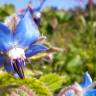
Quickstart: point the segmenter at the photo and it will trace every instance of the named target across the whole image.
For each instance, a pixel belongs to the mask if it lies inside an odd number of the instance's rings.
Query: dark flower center
[[[24,60],[16,59],[15,60],[14,59],[12,63],[13,65],[14,70],[18,75],[22,80],[25,76],[24,75],[23,66],[25,65],[25,61]]]

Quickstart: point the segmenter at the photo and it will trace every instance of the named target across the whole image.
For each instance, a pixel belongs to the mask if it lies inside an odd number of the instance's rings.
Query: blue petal
[[[6,61],[6,63],[4,65],[5,70],[8,72],[14,72],[14,69],[12,64],[10,60]]]
[[[5,59],[1,54],[0,56],[0,65],[4,64],[5,63]]]
[[[86,96],[96,96],[96,89],[93,89],[88,91],[83,95]]]
[[[11,47],[12,43],[12,33],[6,26],[1,23],[0,24],[0,51],[4,51],[5,52]]]
[[[86,87],[90,85],[91,83],[92,85],[92,80],[90,74],[87,72],[84,74],[83,81],[80,85],[82,86],[80,87]]]
[[[32,20],[32,16],[29,11],[27,11],[24,17],[25,18],[22,18],[20,22],[17,26],[16,28],[16,32],[14,32],[14,39],[15,41],[13,42],[17,42],[17,45],[18,43],[21,47],[25,47],[24,48],[29,46],[30,44],[34,42],[38,39],[40,34],[38,28],[35,23],[33,19]]]
[[[48,48],[43,45],[40,45],[34,44],[30,46],[30,48],[25,51],[25,55],[27,58],[32,56],[33,55],[34,55],[42,51],[44,51],[48,49]]]

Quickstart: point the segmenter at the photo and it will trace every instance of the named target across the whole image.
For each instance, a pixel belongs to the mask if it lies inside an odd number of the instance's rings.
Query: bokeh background
[[[41,11],[42,17],[41,15],[42,26],[38,26],[41,33],[47,37],[45,43],[50,49],[50,50],[43,53],[38,54],[32,57],[27,63],[27,68],[24,69],[26,77],[24,80],[16,79],[10,74],[6,73],[2,65],[0,75],[0,96],[52,96],[57,96],[57,95],[60,91],[64,87],[74,83],[75,81],[80,82],[82,81],[82,76],[87,70],[91,75],[94,81],[95,79],[96,81],[96,5],[95,0],[46,0],[40,11]],[[6,17],[13,14],[14,13],[18,12],[19,9],[24,7],[29,1],[27,0],[0,0],[0,21],[3,22]],[[33,0],[32,7],[34,8],[38,7],[41,1],[37,0]],[[62,52],[61,49],[65,49]],[[31,95],[28,94],[30,93]],[[16,95],[11,95],[14,94]]]

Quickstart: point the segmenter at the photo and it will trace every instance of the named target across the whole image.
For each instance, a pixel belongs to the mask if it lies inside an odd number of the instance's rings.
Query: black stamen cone
[[[24,73],[21,62],[19,61],[21,60],[16,59],[13,64],[14,71],[18,74],[21,79],[24,79],[25,75],[24,77]]]

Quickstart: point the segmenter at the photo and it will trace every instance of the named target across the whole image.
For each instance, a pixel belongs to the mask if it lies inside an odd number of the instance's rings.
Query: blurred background
[[[12,93],[17,94],[20,96],[29,96],[27,91],[23,92],[25,87],[26,91],[29,87],[31,95],[32,94],[34,93],[35,94],[30,96],[34,96],[56,96],[62,88],[63,88],[68,85],[73,83],[74,81],[81,82],[82,80],[82,76],[87,70],[91,75],[94,81],[96,77],[96,16],[96,0],[46,0],[40,11],[42,15],[41,17],[42,25],[43,26],[38,26],[41,33],[47,37],[45,44],[46,45],[50,48],[50,50],[43,53],[38,54],[32,57],[28,62],[26,70],[25,68],[26,79],[24,80],[16,79],[12,76],[3,71],[2,71],[1,72],[0,81],[2,92],[0,92],[1,96],[8,96],[5,94],[12,94],[9,96],[18,96],[18,95],[11,95],[14,94]],[[13,14],[14,13],[18,12],[19,9],[24,7],[29,1],[27,0],[0,0],[0,21],[3,22],[6,17]],[[39,0],[33,0],[32,4],[32,8],[37,8],[39,5],[41,1]],[[9,88],[11,84],[18,84],[22,85],[15,89],[11,86],[13,88]],[[62,52],[61,49],[65,49]],[[0,69],[3,70],[5,69],[3,68]],[[9,90],[6,88],[8,86]],[[23,90],[21,94],[21,91],[19,90]],[[3,90],[7,90],[6,92]],[[26,95],[21,95],[24,94]]]

